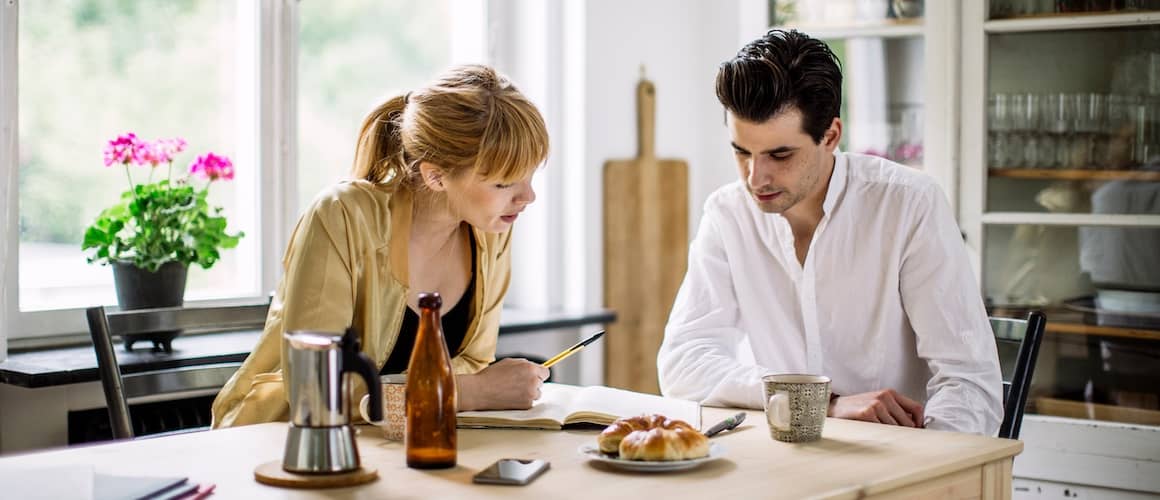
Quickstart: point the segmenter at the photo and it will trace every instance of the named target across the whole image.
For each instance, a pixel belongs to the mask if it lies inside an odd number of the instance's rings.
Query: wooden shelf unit
[[[1047,317],[1045,332],[1050,334],[1080,336],[1093,336],[1129,338],[1160,341],[1160,329],[1154,329],[1098,325],[1092,324],[1084,321],[1090,319],[1090,313],[1055,305],[1038,307],[1001,305],[988,307],[988,315],[996,317],[1025,318],[1028,310],[1042,310]]]
[[[1110,421],[1155,426],[1160,424],[1160,411],[1145,409],[1075,401],[1045,397],[1035,398],[1035,413],[1046,415],[1081,419]]]
[[[1048,13],[1012,18],[997,19],[985,21],[983,25],[986,33],[1015,33],[1045,31],[1099,29],[1160,24],[1160,11],[1117,11],[1082,13]]]
[[[795,29],[816,38],[825,40],[870,37],[883,38],[898,38],[921,37],[925,28],[921,18],[915,19],[886,19],[874,22],[823,23],[811,24],[793,24],[779,27],[785,29]]]
[[[990,177],[1043,180],[1096,180],[1103,181],[1120,180],[1143,181],[1160,181],[1160,171],[1150,170],[1103,170],[1069,169],[1023,168],[994,168],[987,170]]]
[[[1094,325],[1061,321],[1051,321],[1049,315],[1045,330],[1047,333],[1073,335],[1090,335],[1106,337],[1112,337],[1129,338],[1160,341],[1160,330]]]

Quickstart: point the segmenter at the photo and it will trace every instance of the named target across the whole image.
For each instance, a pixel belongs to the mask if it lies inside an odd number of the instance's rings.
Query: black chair
[[[1046,325],[1046,316],[1041,312],[1032,310],[1025,319],[991,317],[990,322],[997,344],[1003,380],[1004,416],[999,432],[999,437],[1014,439],[1018,437],[1039,349]]]
[[[109,412],[109,416],[114,439],[132,439],[134,435],[127,399],[152,395],[164,391],[177,383],[184,369],[189,376],[195,368],[199,376],[190,376],[207,389],[221,382],[235,371],[238,363],[224,363],[219,366],[200,366],[122,375],[113,344],[113,337],[173,330],[224,331],[263,328],[270,300],[262,302],[206,307],[173,307],[124,311],[108,310],[103,306],[88,308],[86,312],[89,328],[97,358],[97,367]]]

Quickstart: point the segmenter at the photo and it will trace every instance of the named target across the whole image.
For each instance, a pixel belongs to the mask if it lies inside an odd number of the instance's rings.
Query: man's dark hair
[[[803,115],[803,129],[816,143],[820,143],[832,120],[840,114],[842,79],[840,62],[825,43],[795,30],[787,31],[775,29],[743,47],[735,57],[721,64],[716,79],[717,97],[726,110],[747,121],[761,123],[792,107],[798,108]]]

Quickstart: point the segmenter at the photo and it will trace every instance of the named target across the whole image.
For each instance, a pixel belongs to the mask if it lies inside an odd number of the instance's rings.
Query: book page
[[[569,412],[565,423],[579,423],[608,424],[618,418],[635,416],[645,414],[660,414],[673,419],[682,420],[697,429],[701,429],[700,405],[696,402],[600,386],[583,387],[569,405]]]
[[[574,399],[582,389],[575,386],[551,383],[544,383],[541,389],[541,398],[536,401],[531,409],[520,410],[465,411],[457,414],[459,426],[506,427],[523,427],[553,429],[559,429],[564,422]]]

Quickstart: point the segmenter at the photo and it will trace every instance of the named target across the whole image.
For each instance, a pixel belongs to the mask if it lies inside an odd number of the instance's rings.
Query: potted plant
[[[187,173],[175,179],[173,175],[174,157],[186,149],[186,142],[180,138],[143,141],[131,132],[109,141],[104,152],[105,167],[120,165],[124,168],[129,188],[122,193],[118,202],[102,211],[85,232],[82,249],[89,251],[88,262],[112,266],[119,306],[124,309],[183,306],[187,267],[195,263],[208,270],[220,257],[220,249],[235,248],[243,232],[230,234],[221,207],[211,207],[207,200],[209,189],[214,182],[234,179],[234,167],[229,158],[211,152],[196,158],[189,166]],[[155,350],[171,351],[170,341],[181,332],[171,331],[126,337],[125,348],[130,351],[135,340],[153,340]],[[157,171],[163,164],[166,170],[158,181]],[[145,182],[135,182],[134,177],[148,176]]]

